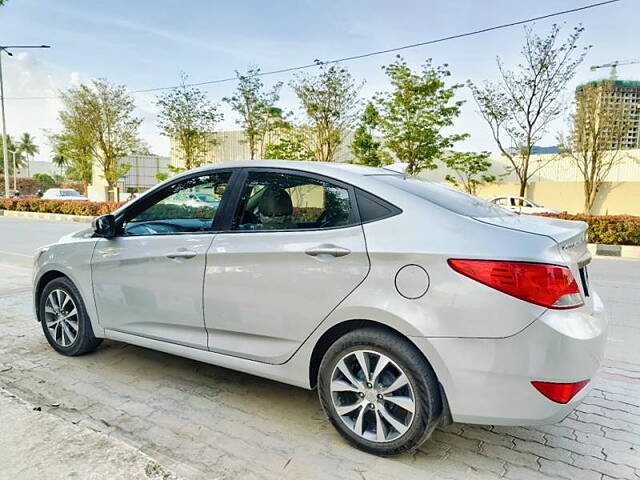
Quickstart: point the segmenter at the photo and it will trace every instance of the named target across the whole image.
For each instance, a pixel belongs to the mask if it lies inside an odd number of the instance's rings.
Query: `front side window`
[[[162,198],[134,216],[125,223],[124,233],[128,235],[149,235],[202,232],[211,230],[212,224],[227,187],[231,173],[220,173],[195,177],[168,187],[163,193]]]
[[[302,175],[272,172],[251,172],[244,185],[240,202],[233,226],[233,230],[297,230],[340,227],[350,224],[352,215],[352,203],[347,189],[343,187],[324,181]]]

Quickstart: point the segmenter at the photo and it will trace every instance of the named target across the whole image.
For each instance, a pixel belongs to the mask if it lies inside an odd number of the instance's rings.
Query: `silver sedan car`
[[[257,161],[203,167],[169,179],[110,215],[96,218],[92,229],[74,234],[39,250],[35,261],[34,298],[36,315],[51,346],[63,355],[78,355],[94,351],[105,338],[174,354],[318,391],[322,408],[339,433],[355,446],[377,455],[395,455],[418,447],[439,424],[453,421],[486,424],[519,425],[554,423],[567,416],[586,394],[602,359],[607,321],[601,301],[589,284],[586,223],[520,216],[456,190],[392,171],[348,165],[297,162]],[[188,201],[195,193],[214,200],[196,203]]]

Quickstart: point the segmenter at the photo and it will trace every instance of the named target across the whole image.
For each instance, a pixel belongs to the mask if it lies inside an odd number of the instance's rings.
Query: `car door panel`
[[[370,269],[362,226],[356,225],[345,228],[309,231],[251,232],[222,233],[217,235],[207,255],[204,294],[204,307],[210,350],[269,363],[284,363],[327,315],[363,281]]]
[[[202,281],[205,269],[206,253],[213,240],[214,234],[199,234],[118,237],[111,239],[102,239],[97,242],[92,261],[92,272],[95,298],[101,325],[105,328],[199,348],[208,348],[202,306]]]
[[[207,350],[207,335],[204,324],[202,294],[207,252],[214,238],[214,223],[222,218],[227,188],[232,176],[231,170],[213,173],[196,173],[170,183],[139,203],[134,203],[119,216],[118,237],[98,240],[92,258],[92,277],[95,300],[101,325],[108,329]]]

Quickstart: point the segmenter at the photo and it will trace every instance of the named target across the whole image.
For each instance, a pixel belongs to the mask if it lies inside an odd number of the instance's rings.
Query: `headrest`
[[[291,215],[293,212],[292,202],[289,194],[283,189],[267,187],[266,191],[262,195],[259,202],[259,213],[265,216],[270,216],[268,217]]]

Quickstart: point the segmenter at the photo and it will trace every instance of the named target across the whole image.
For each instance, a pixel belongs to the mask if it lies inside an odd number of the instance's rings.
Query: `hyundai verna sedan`
[[[257,161],[204,167],[169,179],[112,214],[95,219],[93,229],[65,237],[58,243],[39,250],[34,268],[35,311],[48,341],[55,350],[69,356],[94,351],[105,337],[253,374],[309,389],[317,388],[322,408],[339,433],[355,446],[378,455],[398,454],[418,447],[439,424],[453,421],[485,424],[526,425],[558,422],[583,399],[602,359],[607,323],[602,303],[589,284],[585,223],[521,216],[442,185],[382,169],[323,163]],[[193,195],[202,196],[207,202],[192,202]]]

